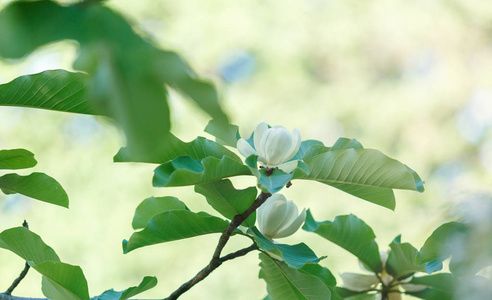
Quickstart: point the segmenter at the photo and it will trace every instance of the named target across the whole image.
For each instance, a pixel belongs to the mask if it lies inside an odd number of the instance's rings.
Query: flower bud
[[[252,155],[258,155],[258,161],[265,167],[269,168],[278,167],[288,173],[290,173],[297,166],[297,162],[293,162],[285,163],[295,156],[299,149],[301,144],[301,138],[299,130],[296,128],[292,131],[292,135],[285,127],[279,125],[269,128],[265,122],[258,124],[254,132],[254,148],[244,139],[239,139],[237,143],[237,149],[243,156],[248,157]]]
[[[306,215],[305,208],[299,215],[297,206],[292,201],[288,201],[282,194],[274,194],[268,198],[263,205],[258,208],[257,217],[258,226],[261,233],[266,237],[270,239],[281,238],[289,236],[296,232],[304,222]]]

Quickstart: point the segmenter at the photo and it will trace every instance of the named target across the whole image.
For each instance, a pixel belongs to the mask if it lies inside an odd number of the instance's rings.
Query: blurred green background
[[[222,94],[222,104],[243,135],[249,135],[260,121],[300,129],[303,139],[319,139],[329,146],[340,136],[358,139],[366,148],[377,149],[415,169],[426,182],[426,193],[396,191],[397,206],[394,212],[313,182],[297,182],[283,193],[300,207],[312,208],[316,220],[332,220],[336,215],[353,213],[373,227],[382,250],[398,234],[418,248],[438,225],[463,217],[490,220],[492,169],[492,2],[480,0],[363,1],[359,0],[237,1],[212,0],[164,1],[139,1],[119,0],[106,3],[132,20],[136,29],[164,48],[179,51],[202,77],[214,80]],[[59,181],[70,195],[70,210],[15,195],[0,198],[0,231],[19,225],[27,218],[31,229],[55,249],[64,262],[81,266],[88,280],[91,295],[97,295],[110,288],[120,290],[139,283],[144,275],[156,275],[159,285],[142,296],[146,298],[164,298],[206,265],[214,250],[219,235],[212,235],[144,248],[122,255],[121,241],[132,234],[131,221],[137,203],[150,196],[177,196],[193,210],[213,213],[202,196],[194,193],[192,187],[157,189],[150,186],[154,165],[112,163],[112,157],[124,143],[123,134],[106,119],[38,110],[0,107],[0,149],[26,148],[34,152],[39,163],[35,171],[45,172]],[[258,279],[258,258],[254,253],[225,264],[204,281],[183,295],[181,299],[260,299],[267,295],[264,282]],[[74,44],[58,43],[41,49],[21,61],[0,61],[0,83],[5,83],[21,75],[59,68],[70,69],[77,50]],[[356,259],[336,246],[302,230],[281,242],[294,243],[305,241],[319,255],[329,256],[321,262],[335,274],[359,271]],[[177,96],[171,95],[173,133],[187,142],[198,135],[212,138],[202,131],[209,119],[195,107]],[[22,260],[3,250],[0,254],[0,289],[6,289],[24,266]],[[13,294],[41,297],[40,275],[31,272]],[[226,251],[249,245],[249,240],[236,236]],[[249,178],[236,178],[232,181],[240,188],[256,184]],[[490,268],[482,273],[491,278]],[[1,8],[11,1],[0,1]]]

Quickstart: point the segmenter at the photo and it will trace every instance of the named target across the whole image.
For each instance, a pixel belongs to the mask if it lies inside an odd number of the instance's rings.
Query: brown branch
[[[6,293],[0,293],[0,300],[49,300],[46,298],[38,298],[20,297],[9,295],[4,294]]]
[[[193,278],[182,285],[167,298],[163,300],[174,300],[190,289],[195,285],[204,279],[224,262],[237,257],[242,256],[258,248],[255,243],[251,246],[225,256],[221,258],[220,256],[222,251],[234,230],[248,218],[258,207],[262,205],[271,194],[269,193],[261,192],[260,194],[250,207],[242,213],[234,217],[226,230],[222,234],[212,257],[208,265],[199,272]]]
[[[25,277],[27,274],[30,268],[30,265],[26,261],[24,268],[20,274],[13,282],[9,288],[8,288],[4,294],[8,296],[10,296],[13,291]],[[28,229],[29,229],[28,223],[25,219],[22,225],[22,226]]]

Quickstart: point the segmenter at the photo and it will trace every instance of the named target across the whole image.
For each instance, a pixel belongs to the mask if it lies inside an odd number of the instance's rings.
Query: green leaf
[[[256,243],[261,250],[269,252],[272,255],[282,258],[289,267],[293,268],[298,269],[304,266],[309,263],[317,263],[323,258],[318,258],[316,255],[306,244],[302,243],[294,245],[290,245],[274,243],[270,240],[263,236],[256,228],[252,229]]]
[[[411,244],[407,243],[400,243],[394,240],[390,245],[391,250],[388,255],[388,258],[386,264],[386,271],[394,277],[398,279],[402,279],[407,277],[418,271],[425,272],[425,264],[419,263],[418,260],[419,252]]]
[[[451,223],[446,223],[437,228],[425,242],[421,249],[420,262],[428,262],[437,259],[444,259],[452,255],[455,251],[454,246],[456,241],[461,245],[463,240],[468,235],[469,231],[468,226],[462,223],[454,222],[449,222]]]
[[[196,160],[189,156],[181,156],[174,159],[170,162],[165,163],[156,168],[154,172],[153,182],[153,186],[158,187],[180,186],[193,185],[212,182],[219,180],[223,178],[241,175],[250,175],[251,173],[250,169],[241,163],[227,156],[224,156],[220,159],[213,157],[207,157],[201,160]]]
[[[266,281],[268,293],[272,300],[327,300],[331,299],[331,293],[329,288],[316,276],[311,275],[289,267],[286,263],[274,259],[261,252],[259,256],[261,260],[260,266],[261,268],[259,277],[264,279]]]
[[[163,212],[171,210],[189,210],[183,202],[174,197],[168,197],[151,197],[146,199],[140,203],[136,209],[132,223],[133,230],[145,228],[150,219],[154,216]]]
[[[431,288],[427,288],[427,289],[417,292],[405,292],[405,294],[411,295],[418,298],[429,300],[454,300],[455,298],[453,294],[446,291],[439,290]]]
[[[241,160],[238,156],[223,146],[217,143],[202,137],[198,137],[193,141],[186,143],[171,134],[169,134],[166,145],[160,149],[159,153],[153,156],[146,155],[142,156],[137,156],[130,154],[127,148],[122,148],[114,158],[114,162],[140,162],[161,164],[169,161],[181,156],[189,156],[196,160],[200,160],[210,156],[220,159],[224,156],[228,156],[230,158],[240,162]]]
[[[221,122],[216,120],[211,120],[207,125],[204,131],[216,137],[217,141],[222,144],[236,148],[237,142],[240,138],[239,130],[238,126],[229,124],[225,125]]]
[[[230,180],[226,179],[209,183],[201,184],[195,186],[195,192],[199,193],[206,197],[207,202],[217,211],[225,217],[232,220],[234,216],[242,213],[248,209],[252,205],[256,198],[257,194],[257,189],[254,187],[250,187],[246,189],[240,190],[235,189]],[[254,226],[256,219],[256,212],[255,212],[247,218],[242,224],[243,226],[252,227]]]
[[[447,273],[438,273],[440,274],[427,275],[429,276],[413,277],[409,283],[414,284],[424,285],[446,292],[452,293],[452,292],[457,285],[458,287],[460,283],[456,277],[451,274]]]
[[[311,146],[303,158],[304,162],[308,165],[311,173],[299,179],[314,180],[329,185],[360,198],[391,209],[395,208],[395,199],[392,189],[405,189],[423,191],[423,183],[416,173],[403,164],[386,156],[377,150],[367,149],[353,149],[333,150],[330,148],[319,146]],[[355,142],[340,142],[339,147],[344,147],[351,143],[354,148]]]
[[[203,235],[213,233],[220,233],[226,230],[229,224],[227,221],[203,212],[195,213],[185,210],[171,210],[159,214],[152,217],[145,228],[141,231],[133,233],[128,241],[123,241],[123,249],[125,254],[135,249],[146,246]]]
[[[331,299],[336,300],[340,300],[344,299],[337,294],[336,289],[336,280],[331,271],[324,267],[318,264],[305,264],[302,268],[298,269],[303,273],[315,276],[323,282],[327,286],[331,293]]]
[[[288,174],[279,169],[274,169],[271,175],[267,176],[265,167],[259,170],[258,187],[264,192],[272,193],[276,193],[280,191],[293,177],[293,173]]]
[[[26,176],[21,176],[17,174],[7,174],[0,177],[0,188],[4,194],[13,194],[17,193],[42,201],[50,203],[68,208],[69,203],[68,196],[59,183],[54,179],[43,173],[36,173],[36,172]]]
[[[317,140],[304,140],[306,141],[302,141],[299,149],[295,156],[290,160],[301,160],[304,156],[305,154],[311,146],[323,146],[323,143]]]
[[[94,298],[94,300],[125,300],[135,296],[152,288],[157,285],[157,278],[155,277],[146,276],[138,286],[131,287],[123,291],[119,291],[110,290],[106,291],[101,295]]]
[[[364,222],[352,214],[341,216],[337,216],[333,222],[328,221],[320,222],[315,221],[310,211],[308,209],[305,223],[302,228],[309,232],[313,232],[325,238],[343,248],[353,254],[369,267],[373,271],[379,273],[382,271],[382,264],[377,243],[375,241],[375,235],[372,229]]]
[[[10,150],[0,150],[0,169],[21,169],[34,167],[38,163],[34,158],[34,154],[28,150],[22,149],[12,149]]]
[[[0,85],[0,106],[15,106],[44,109],[67,112],[86,114],[96,114],[96,110],[93,104],[89,102],[89,97],[87,88],[90,79],[88,75],[83,73],[79,73],[62,70],[49,70],[37,74],[21,76],[8,83]]]
[[[363,147],[356,139],[340,138],[335,142],[335,143],[331,149],[332,151],[334,150],[353,149],[363,149]]]
[[[351,297],[362,295],[367,295],[367,292],[365,291],[361,292],[353,291],[343,287],[337,287],[336,286],[335,291],[338,295],[344,299],[354,299]]]
[[[53,249],[44,243],[42,239],[36,234],[24,227],[17,227],[15,228],[8,229],[0,233],[0,247],[11,251],[27,261],[31,261],[37,264],[47,261],[51,261],[60,262],[59,258]]]
[[[89,293],[86,279],[80,267],[60,262],[47,261],[40,264],[32,265],[33,268],[43,275],[42,282],[42,293],[48,298],[54,300],[89,300]]]

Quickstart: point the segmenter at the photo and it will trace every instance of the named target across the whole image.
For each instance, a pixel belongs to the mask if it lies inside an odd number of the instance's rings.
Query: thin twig
[[[8,296],[10,296],[11,295],[13,291],[25,277],[27,274],[30,268],[30,265],[26,261],[24,268],[20,274],[13,282],[9,288],[8,288],[4,294]],[[29,229],[28,223],[25,219],[22,225],[22,226],[28,229]]]
[[[50,300],[46,298],[38,298],[20,297],[10,295],[6,295],[5,293],[0,293],[0,300]]]
[[[221,258],[221,253],[234,230],[252,214],[258,207],[262,205],[271,194],[269,193],[261,192],[261,193],[249,208],[241,214],[234,216],[234,217],[226,230],[222,234],[215,250],[213,256],[208,265],[199,272],[193,278],[182,285],[167,298],[163,300],[174,300],[190,289],[195,285],[204,279],[224,262],[231,259],[244,255],[256,249],[257,249],[256,244],[225,256]]]

